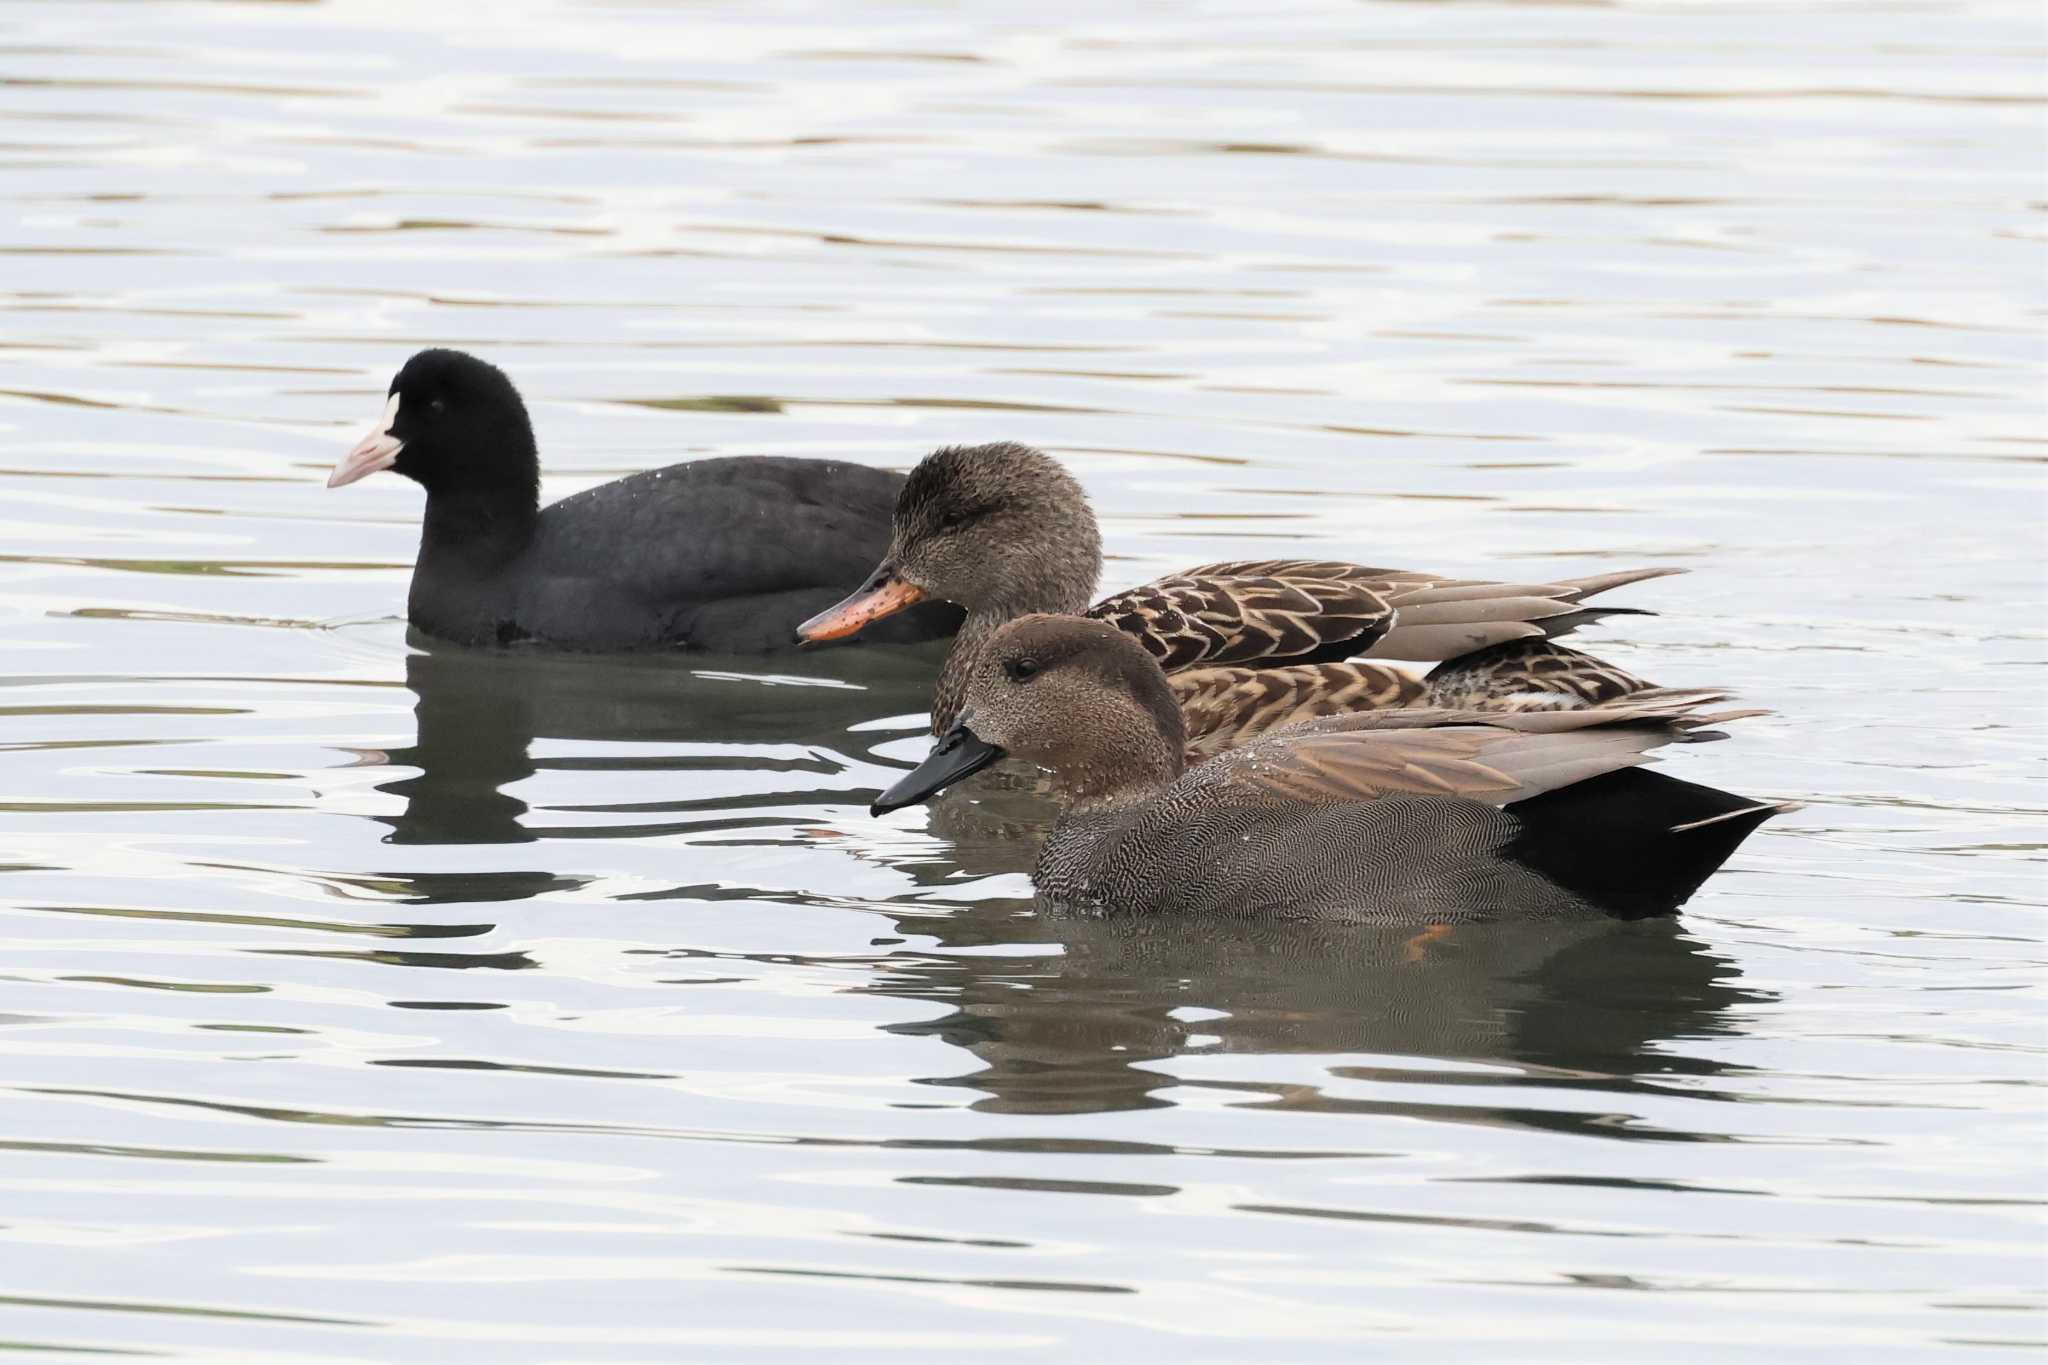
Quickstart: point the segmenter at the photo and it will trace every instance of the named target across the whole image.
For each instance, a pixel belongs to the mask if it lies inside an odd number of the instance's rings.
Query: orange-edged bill
[[[818,643],[851,637],[873,622],[898,613],[926,599],[924,590],[899,578],[893,566],[885,563],[876,570],[864,584],[841,602],[803,622],[797,629],[797,639],[803,643]]]

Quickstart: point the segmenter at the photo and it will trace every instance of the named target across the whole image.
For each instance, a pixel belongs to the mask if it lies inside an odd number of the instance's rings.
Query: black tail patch
[[[1538,872],[1609,914],[1628,919],[1674,913],[1752,832],[1781,808],[1640,768],[1618,770],[1507,807],[1523,824],[1503,854]]]

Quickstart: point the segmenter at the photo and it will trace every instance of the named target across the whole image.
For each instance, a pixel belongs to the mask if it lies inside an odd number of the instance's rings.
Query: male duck
[[[1106,622],[1034,614],[1000,628],[977,653],[964,681],[963,711],[926,760],[873,803],[877,814],[916,802],[1008,753],[1050,769],[1062,812],[1035,865],[1034,884],[1050,903],[1096,911],[1209,913],[1369,922],[1434,921],[1599,914],[1633,918],[1674,912],[1759,824],[1782,808],[1631,768],[1664,743],[1718,737],[1700,727],[1754,712],[1701,716],[1668,702],[1518,713],[1459,713],[1422,709],[1334,717],[1279,731],[1187,768],[1184,714],[1156,661],[1129,635]]]

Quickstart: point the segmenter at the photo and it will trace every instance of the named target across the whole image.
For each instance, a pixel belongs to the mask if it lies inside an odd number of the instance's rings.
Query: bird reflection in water
[[[418,771],[377,787],[405,802],[398,814],[374,817],[390,829],[383,842],[393,846],[524,844],[543,839],[641,837],[792,824],[789,807],[862,802],[867,796],[828,785],[842,766],[826,755],[761,754],[765,747],[847,752],[851,730],[886,715],[920,712],[942,649],[841,650],[775,662],[775,673],[800,685],[802,705],[791,704],[792,685],[762,680],[762,661],[668,654],[589,656],[474,649],[446,645],[413,633],[405,680],[416,697],[417,740],[384,756],[389,765]],[[543,771],[704,773],[672,801],[575,807],[580,815],[616,813],[618,820],[554,825],[510,789]],[[423,902],[512,900],[576,888],[589,880],[540,871],[387,873]],[[536,740],[645,745],[718,745],[718,753],[578,753],[536,760]],[[773,792],[720,791],[716,773],[786,773]]]
[[[1162,1106],[1180,1085],[1240,1093],[1241,1103],[1333,1112],[1367,1112],[1548,1128],[1604,1127],[1617,1136],[1679,1137],[1607,1112],[1567,1113],[1552,1107],[1480,1107],[1369,1097],[1365,1087],[1221,1080],[1212,1064],[1185,1081],[1158,1065],[1186,1057],[1256,1054],[1418,1058],[1505,1068],[1333,1065],[1331,1080],[1484,1084],[1491,1099],[1519,1085],[1647,1093],[1655,1076],[1712,1074],[1720,1064],[1668,1044],[1736,1031],[1731,1011],[1769,998],[1738,983],[1733,965],[1672,920],[1503,922],[1464,926],[1417,949],[1414,926],[1367,926],[1020,913],[1019,903],[984,901],[944,915],[898,916],[901,933],[938,939],[940,953],[910,950],[875,977],[875,992],[948,1005],[950,1014],[892,1028],[900,1034],[938,1037],[972,1054],[980,1069],[929,1081],[981,1092],[973,1107],[990,1112],[1068,1114]]]
[[[909,943],[886,952],[860,989],[948,1007],[939,1019],[889,1026],[898,1034],[939,1037],[973,1056],[974,1070],[927,1080],[977,1092],[973,1107],[991,1112],[1065,1114],[1165,1106],[1183,1084],[1241,1094],[1241,1103],[1553,1128],[1593,1126],[1612,1136],[1682,1137],[1613,1114],[1611,1100],[1584,1112],[1496,1103],[1501,1090],[1522,1085],[1645,1094],[1658,1076],[1713,1074],[1720,1064],[1670,1043],[1734,1031],[1733,1010],[1768,998],[1736,981],[1733,966],[1672,920],[1477,923],[1420,943],[1414,927],[1082,917],[1035,909],[1030,901],[986,900],[836,904],[889,917]],[[526,655],[435,647],[407,659],[419,738],[388,761],[418,771],[379,787],[406,804],[386,817],[388,845],[531,843],[536,840],[716,832],[778,845],[815,837],[825,809],[859,806],[868,793],[831,784],[876,717],[921,710],[935,662],[912,651],[842,652],[788,665],[848,686],[805,686],[800,707],[789,692],[694,660]],[[1028,773],[986,782],[907,841],[832,830],[826,837],[935,891],[990,872],[1023,872],[1052,811]],[[618,819],[556,828],[507,788],[548,769],[783,773],[768,792],[686,791],[669,801],[576,808]],[[505,901],[576,889],[584,880],[542,870],[378,874],[416,902]],[[1496,1068],[1332,1064],[1324,1084],[1220,1080],[1213,1062],[1188,1081],[1172,1075],[1172,1061],[1236,1053],[1483,1062]],[[1375,1080],[1489,1086],[1483,1106],[1372,1096]],[[540,739],[721,747],[714,753],[585,753],[535,760]],[[765,900],[834,900],[728,886],[715,894]],[[702,899],[709,889],[681,879],[675,889],[633,897]]]

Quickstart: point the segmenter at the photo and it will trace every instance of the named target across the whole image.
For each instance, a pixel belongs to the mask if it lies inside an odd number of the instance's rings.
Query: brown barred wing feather
[[[1422,699],[1425,684],[1411,673],[1387,665],[1361,661],[1260,668],[1238,666],[1200,667],[1170,675],[1168,681],[1187,721],[1189,762],[1195,762],[1273,730],[1328,716],[1409,706]]]
[[[1727,693],[1709,689],[1676,689],[1659,687],[1601,659],[1544,639],[1509,642],[1444,662],[1427,674],[1422,705],[1452,709],[1513,710],[1566,709],[1608,705],[1623,701],[1689,702],[1695,704],[1726,699]]]
[[[1583,605],[1587,599],[1615,588],[1683,570],[1658,567],[1544,582],[1486,582],[1322,560],[1275,559],[1220,562],[1191,568],[1103,600],[1087,613],[1135,635],[1167,672],[1224,664],[1269,667],[1339,661],[1359,657],[1441,662],[1500,645],[1554,638],[1604,615],[1634,610]]]
[[[1328,562],[1287,560],[1206,565],[1169,576],[1103,600],[1087,613],[1135,636],[1168,674],[1198,666],[1224,665],[1272,666],[1342,660],[1364,652],[1393,626],[1396,613],[1357,566]]]

